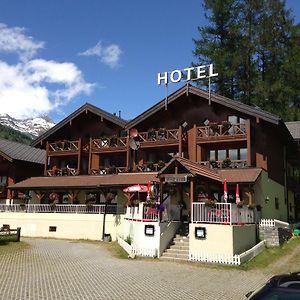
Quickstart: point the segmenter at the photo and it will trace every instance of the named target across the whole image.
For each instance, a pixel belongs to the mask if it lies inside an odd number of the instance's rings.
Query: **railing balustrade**
[[[112,148],[116,148],[121,147],[125,148],[127,144],[127,137],[110,137],[106,138],[92,139],[92,150],[107,149]]]
[[[78,175],[78,169],[74,168],[70,168],[69,167],[65,168],[56,168],[48,170],[47,171],[47,176],[74,176]]]
[[[250,209],[246,206],[240,207],[233,203],[217,203],[212,206],[208,206],[208,204],[204,203],[197,203],[193,203],[192,219],[192,223],[204,223],[227,224],[240,224],[255,223],[255,216],[254,209]]]
[[[93,214],[104,214],[105,208],[105,204],[92,205],[78,204],[54,204],[56,205],[48,204],[14,204],[10,205],[4,204],[0,204],[0,212],[15,212],[38,213],[75,213],[84,214],[88,213]],[[114,205],[106,205],[106,213],[111,214],[120,214],[124,213],[124,209],[122,206]]]
[[[129,220],[142,221],[158,221],[159,212],[158,212],[157,208],[151,207],[146,206],[142,201],[138,206],[127,207],[126,210],[125,218]]]
[[[238,124],[230,124],[226,123],[226,125],[211,123],[210,125],[206,126],[197,127],[196,136],[197,139],[208,139],[221,137],[236,136],[245,136],[246,134],[246,125],[242,123]]]
[[[231,160],[227,163],[226,161],[226,166],[224,166],[224,164],[222,160],[216,160],[218,161],[212,160],[214,161],[201,161],[200,164],[207,167],[212,168],[242,168],[247,167],[247,161],[245,160]]]
[[[79,149],[79,141],[69,141],[65,140],[67,141],[60,141],[52,143],[49,143],[49,152],[77,152]]]
[[[140,143],[151,142],[164,142],[162,141],[169,142],[178,142],[179,140],[179,129],[163,129],[159,130],[154,130],[152,131],[150,130],[146,132],[139,132],[138,135],[138,140]]]

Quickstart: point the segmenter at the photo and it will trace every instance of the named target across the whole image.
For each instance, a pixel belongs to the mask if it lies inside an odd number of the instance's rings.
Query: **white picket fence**
[[[240,265],[240,255],[235,255],[219,253],[204,253],[192,251],[189,251],[189,260],[192,261],[196,261],[212,263],[226,264],[233,265]]]
[[[189,260],[194,261],[206,262],[211,263],[215,263],[231,265],[240,265],[245,262],[253,258],[261,252],[262,252],[265,247],[265,243],[266,242],[262,241],[261,242],[250,249],[240,254],[233,255],[229,254],[217,253],[204,253],[193,251],[189,251]]]
[[[274,227],[288,228],[288,229],[290,228],[290,224],[286,222],[281,221],[276,219],[261,219],[259,225],[261,227],[267,227],[276,228]]]
[[[138,247],[134,245],[129,245],[122,237],[118,236],[117,239],[118,242],[121,247],[130,255],[134,254],[135,255],[139,256],[152,257],[157,257],[158,251],[156,248],[148,248]]]
[[[262,241],[250,249],[244,252],[239,255],[240,257],[240,262],[243,263],[247,261],[248,261],[253,258],[265,249],[265,241]]]

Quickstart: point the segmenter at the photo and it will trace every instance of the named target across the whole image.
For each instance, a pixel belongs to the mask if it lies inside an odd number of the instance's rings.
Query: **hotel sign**
[[[166,85],[171,82],[172,83],[177,83],[183,80],[186,81],[195,80],[214,77],[218,76],[218,73],[214,73],[213,67],[213,63],[208,65],[204,65],[193,67],[189,67],[182,70],[176,70],[169,72],[158,73],[157,76],[157,84],[161,86],[162,83]],[[192,77],[193,75],[197,77]]]
[[[187,182],[187,175],[183,176],[173,175],[171,176],[166,176],[165,178],[165,182],[170,183],[182,183]]]

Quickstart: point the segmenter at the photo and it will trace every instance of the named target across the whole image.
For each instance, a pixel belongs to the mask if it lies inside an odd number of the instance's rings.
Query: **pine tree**
[[[199,28],[200,40],[194,40],[196,47],[194,53],[201,63],[214,63],[219,76],[216,80],[215,91],[221,94],[248,104],[257,105],[262,108],[279,115],[285,120],[294,120],[300,118],[300,101],[299,97],[300,73],[300,29],[299,24],[295,26],[291,12],[285,8],[285,2],[281,0],[204,0],[205,15],[210,25]]]
[[[235,80],[234,76],[236,67],[236,56],[235,54],[238,46],[235,42],[238,38],[238,25],[236,21],[236,11],[237,5],[236,0],[205,0],[203,5],[206,12],[205,16],[210,21],[210,25],[198,28],[201,38],[198,40],[194,40],[196,47],[194,54],[198,59],[201,64],[210,63],[214,63],[219,73],[219,75],[215,82],[216,92],[229,97],[233,97],[235,93]]]

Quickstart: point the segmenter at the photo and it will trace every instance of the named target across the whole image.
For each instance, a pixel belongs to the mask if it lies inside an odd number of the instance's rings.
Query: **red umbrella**
[[[226,202],[227,204],[228,197],[227,182],[225,178],[224,183],[224,202]]]
[[[148,187],[145,185],[141,185],[137,184],[137,185],[130,186],[124,189],[123,190],[123,191],[128,193],[133,192],[148,192]]]
[[[241,200],[240,201],[239,190],[239,186],[237,183],[236,188],[236,204],[238,204]]]
[[[147,194],[147,200],[150,200],[150,188],[151,190],[150,180],[148,181]]]

